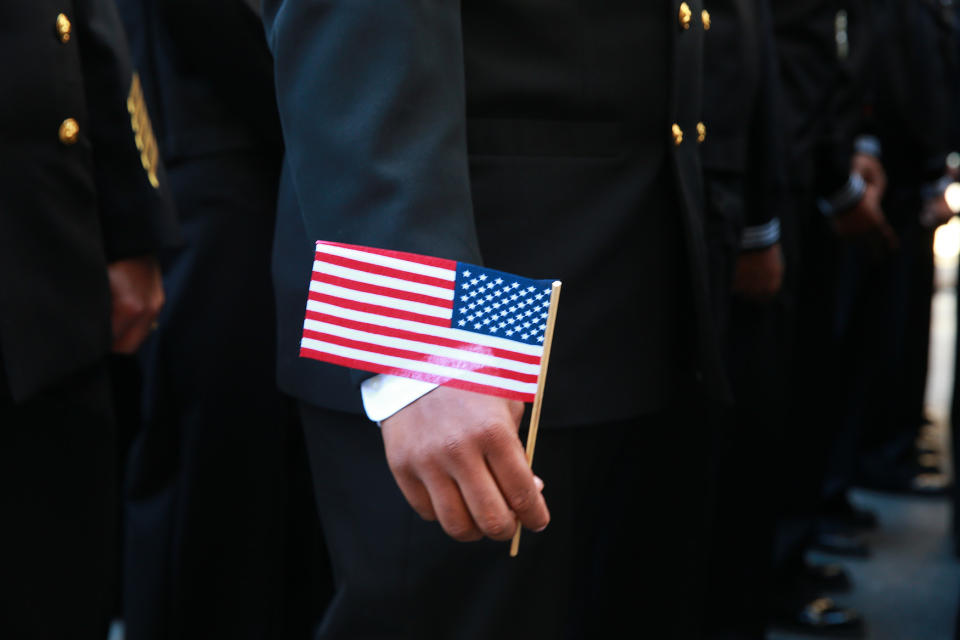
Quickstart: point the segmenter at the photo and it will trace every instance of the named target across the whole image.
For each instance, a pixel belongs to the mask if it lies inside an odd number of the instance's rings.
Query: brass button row
[[[681,145],[684,139],[684,133],[682,129],[678,124],[674,123],[671,128],[671,131],[674,143],[677,146]],[[697,143],[703,143],[706,139],[707,132],[705,124],[702,121],[696,124],[697,138]]]
[[[80,126],[75,118],[67,118],[61,124],[58,131],[58,136],[61,143],[66,146],[73,146],[79,139]],[[60,42],[64,44],[68,43],[71,39],[72,33],[72,23],[65,13],[59,13],[56,18],[55,23],[55,29],[56,35]]]
[[[685,30],[689,30],[692,25],[693,19],[693,14],[692,10],[687,2],[681,2],[679,9],[679,13],[678,17],[680,26]],[[709,30],[711,26],[711,20],[709,12],[704,9],[701,13],[701,20],[705,30]]]

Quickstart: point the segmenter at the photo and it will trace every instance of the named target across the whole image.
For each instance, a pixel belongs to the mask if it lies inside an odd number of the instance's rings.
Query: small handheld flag
[[[547,334],[553,280],[529,279],[470,264],[401,252],[321,241],[317,244],[300,352],[301,356],[370,372],[395,375],[528,402],[535,401]]]

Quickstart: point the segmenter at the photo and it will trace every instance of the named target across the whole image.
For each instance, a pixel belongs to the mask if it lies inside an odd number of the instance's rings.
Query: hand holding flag
[[[447,532],[457,539],[474,539],[480,532],[495,539],[508,539],[516,523],[540,530],[550,518],[530,467],[555,315],[559,283],[528,279],[474,265],[407,253],[318,241],[301,346],[301,356],[359,369],[429,381],[443,386],[383,422],[383,436],[391,468],[408,501],[426,519],[439,519]],[[535,403],[525,463],[516,433],[522,408],[517,401]]]

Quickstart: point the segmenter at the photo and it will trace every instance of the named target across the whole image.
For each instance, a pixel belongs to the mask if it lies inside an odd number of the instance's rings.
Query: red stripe
[[[325,294],[310,291],[309,296],[310,300],[326,303],[339,307],[373,314],[381,316],[385,316],[448,328],[450,327],[450,319],[439,318],[367,303],[359,302]]]
[[[457,261],[440,258],[391,250],[383,249],[325,241],[320,241],[316,244],[322,244],[332,246],[336,246],[363,252],[375,254],[445,269],[456,270]]]
[[[351,339],[311,330],[303,330],[303,337],[363,351],[421,362],[427,362],[442,366],[474,372],[525,383],[537,383],[537,374],[526,374],[501,368],[477,364],[469,361],[380,345]]]
[[[453,300],[447,300],[440,298],[382,286],[374,285],[315,271],[312,276],[313,281],[334,285],[363,292],[441,307],[447,309],[452,309],[454,305]]]
[[[346,358],[301,347],[300,356],[337,365],[380,374],[395,375],[490,395],[526,402],[533,402],[535,394],[523,393],[492,386],[483,385],[471,382],[391,367],[354,359]]]
[[[446,289],[454,289],[455,281],[410,272],[369,263],[358,260],[317,252],[314,260],[348,268],[423,284],[430,285]]]
[[[333,324],[360,331],[398,338],[411,340],[434,345],[483,353],[497,357],[534,365],[540,365],[541,357],[483,345],[409,331],[342,318],[314,311],[307,311],[306,318],[313,320]]]

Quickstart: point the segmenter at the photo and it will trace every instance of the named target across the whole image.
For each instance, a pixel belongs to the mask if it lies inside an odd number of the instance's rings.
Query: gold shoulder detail
[[[127,109],[131,118],[131,124],[137,149],[139,150],[141,163],[147,174],[150,183],[155,189],[160,186],[157,174],[157,168],[159,161],[159,152],[144,98],[139,75],[134,72],[127,102]]]

